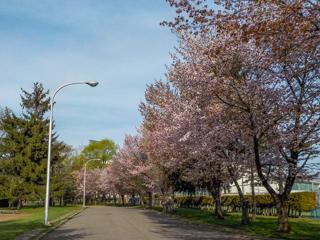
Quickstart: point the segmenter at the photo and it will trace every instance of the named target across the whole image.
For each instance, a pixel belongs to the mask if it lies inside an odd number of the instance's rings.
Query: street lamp
[[[100,161],[102,160],[97,158],[95,159],[91,159],[86,162],[85,162],[84,166],[84,170],[83,185],[83,207],[85,207],[86,195],[86,178],[87,164],[92,161]]]
[[[45,209],[44,224],[49,226],[48,219],[49,198],[50,194],[50,171],[51,159],[52,131],[53,111],[53,107],[54,99],[57,93],[62,89],[66,87],[71,85],[82,84],[86,84],[92,87],[98,86],[98,82],[94,81],[87,81],[85,82],[75,82],[67,83],[61,86],[55,91],[50,99],[50,107],[49,132],[48,147],[48,151],[47,170],[46,189],[45,204]]]

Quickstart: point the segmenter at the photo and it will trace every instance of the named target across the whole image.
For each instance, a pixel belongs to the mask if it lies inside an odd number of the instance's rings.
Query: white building
[[[311,191],[316,192],[320,191],[320,178],[315,178],[317,179],[302,181],[298,181],[294,184],[291,192],[298,192]],[[252,193],[251,186],[251,182],[249,178],[247,177],[242,177],[238,182],[238,183],[242,190],[244,194],[250,194]],[[254,187],[255,191],[255,194],[267,194],[268,192],[266,189],[259,180],[255,179]],[[236,187],[234,183],[230,185],[230,188],[224,193],[231,194],[238,194],[237,188]],[[275,190],[279,191],[279,187],[277,183],[272,183],[271,181],[271,185]]]

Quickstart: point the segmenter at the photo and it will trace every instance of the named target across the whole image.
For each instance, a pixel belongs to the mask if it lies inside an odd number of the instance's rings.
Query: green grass
[[[0,222],[0,240],[7,240],[14,239],[18,236],[24,233],[33,229],[42,228],[46,228],[43,223],[44,213],[44,208],[24,208],[18,211],[24,215],[22,218],[15,220]],[[78,206],[68,206],[64,207],[49,207],[49,221],[53,221],[56,219],[75,211],[79,210],[81,208]]]
[[[215,226],[219,226],[220,229],[224,228],[227,230],[235,230],[235,229],[251,234],[265,236],[263,237],[286,239],[297,239],[301,240],[305,239],[309,239],[320,240],[320,220],[313,219],[307,218],[290,218],[289,221],[291,225],[292,230],[290,234],[282,234],[277,231],[277,218],[275,217],[257,216],[256,221],[252,222],[248,225],[244,226],[240,224],[241,219],[241,215],[237,213],[230,214],[223,220],[216,219],[211,212],[205,210],[193,209],[183,209],[179,208],[181,209],[176,209],[174,215],[188,220],[194,223],[202,223],[209,224]]]

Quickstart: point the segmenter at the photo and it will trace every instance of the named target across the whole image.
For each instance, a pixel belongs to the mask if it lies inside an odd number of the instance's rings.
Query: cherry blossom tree
[[[115,200],[116,193],[117,194],[119,194],[121,198],[122,204],[123,206],[125,203],[124,197],[126,193],[131,193],[127,183],[129,180],[126,175],[122,174],[123,172],[122,168],[123,168],[122,164],[118,161],[114,160],[111,164],[106,173],[107,175],[104,184],[106,184],[110,190],[109,194],[113,196]]]
[[[100,184],[99,186],[100,173],[100,169],[92,169],[86,172],[86,199],[88,199],[92,202],[93,201],[96,203],[98,197],[101,193]],[[84,171],[82,170],[78,170],[80,171],[75,171],[73,174],[76,181],[77,191],[77,197],[81,199],[83,192],[83,185]]]
[[[209,106],[214,102],[218,102],[224,105],[232,115],[232,122],[239,125],[245,132],[254,158],[257,173],[263,185],[272,196],[277,206],[279,221],[279,230],[283,232],[290,231],[288,220],[288,197],[297,176],[302,172],[308,161],[316,156],[319,142],[319,47],[320,17],[319,5],[318,1],[267,1],[215,1],[221,11],[216,11],[203,0],[198,1],[188,0],[179,1],[169,0],[170,4],[177,9],[177,18],[173,21],[163,23],[168,25],[178,32],[181,40],[180,55],[176,60],[173,66],[173,84],[180,89],[186,89],[187,94],[201,104]],[[274,178],[278,181],[279,189],[274,189],[270,183]]]
[[[215,215],[220,218],[224,218],[221,208],[221,193],[222,187],[227,183],[227,171],[226,166],[217,154],[216,148],[217,148],[216,140],[212,126],[215,124],[217,119],[213,117],[209,118],[205,115],[206,111],[190,99],[182,92],[178,93],[171,89],[169,84],[158,81],[154,85],[150,85],[146,92],[146,103],[141,105],[141,111],[145,118],[144,125],[148,134],[148,151],[152,158],[167,171],[180,171],[182,180],[188,181],[200,187],[206,188],[212,195],[215,200]]]
[[[151,199],[154,186],[153,182],[149,175],[150,166],[149,164],[147,155],[143,152],[140,146],[139,137],[135,136],[127,135],[125,138],[123,146],[118,153],[114,156],[113,161],[111,165],[109,173],[111,177],[109,184],[114,186],[114,188],[120,195],[129,194],[133,195],[136,193],[138,193],[143,204],[143,196],[148,195],[149,199],[149,205],[151,205],[152,201]]]

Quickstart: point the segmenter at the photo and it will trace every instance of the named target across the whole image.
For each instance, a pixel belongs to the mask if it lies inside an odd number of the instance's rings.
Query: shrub
[[[315,192],[297,192],[295,193],[291,193],[289,197],[289,207],[290,215],[293,216],[301,215],[301,212],[307,211],[311,211],[317,207],[317,201]],[[212,197],[208,196],[175,196],[175,202],[178,207],[187,208],[199,208],[209,206],[213,206],[213,201]],[[269,215],[273,215],[276,213],[275,204],[270,194],[259,194],[261,195],[256,195],[257,211],[258,214]],[[224,195],[221,200],[222,204],[226,211],[240,211],[241,207],[240,198],[238,195]],[[245,197],[249,202],[250,209],[252,207],[252,199],[251,195],[245,195]]]

